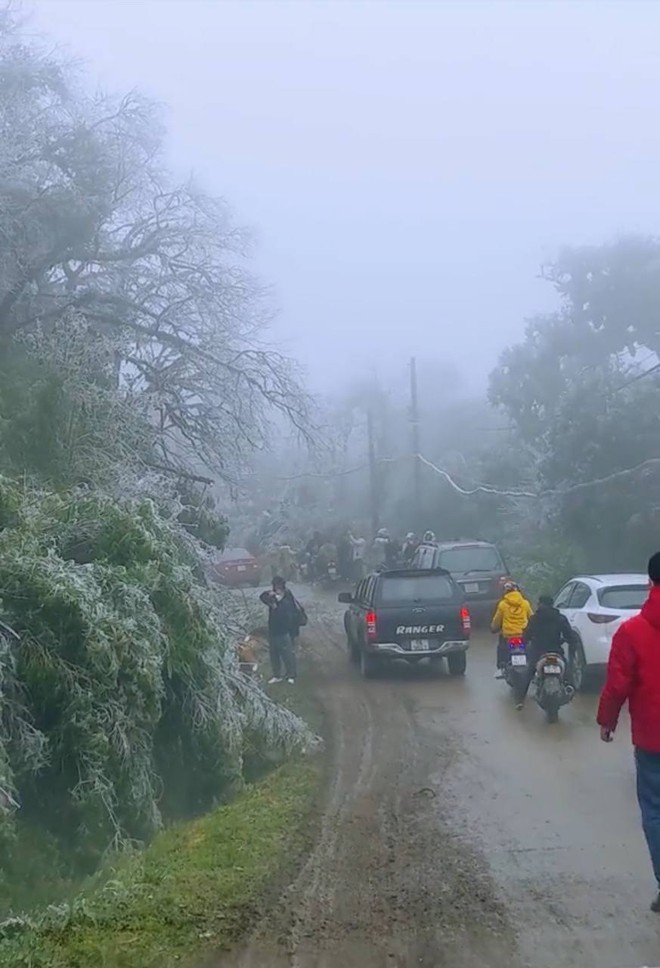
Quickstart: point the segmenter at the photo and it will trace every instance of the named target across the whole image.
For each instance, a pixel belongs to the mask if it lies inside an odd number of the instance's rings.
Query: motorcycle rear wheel
[[[507,684],[508,684],[512,691],[514,699],[518,702],[523,702],[525,695],[525,689],[526,683],[524,678],[521,674],[513,673],[506,677]]]
[[[545,710],[547,722],[550,724],[556,724],[559,719],[559,706],[553,703],[553,704],[547,706]]]

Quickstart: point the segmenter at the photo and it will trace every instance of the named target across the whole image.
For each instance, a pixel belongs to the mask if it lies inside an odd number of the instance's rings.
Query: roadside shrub
[[[16,823],[36,824],[85,869],[93,869],[104,850],[151,838],[166,815],[199,812],[231,795],[243,782],[244,753],[277,763],[312,739],[303,723],[238,674],[232,635],[241,625],[232,599],[203,585],[200,548],[176,521],[162,516],[150,500],[121,501],[102,494],[80,491],[60,495],[21,489],[0,477],[0,614],[20,635],[18,643],[5,634],[0,643],[0,869],[11,867]]]

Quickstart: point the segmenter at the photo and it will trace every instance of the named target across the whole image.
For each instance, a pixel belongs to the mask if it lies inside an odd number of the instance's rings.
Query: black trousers
[[[297,674],[295,648],[295,641],[289,633],[283,634],[269,633],[269,647],[272,672],[274,677],[278,678],[282,677],[283,671],[287,678],[295,679]]]
[[[509,651],[508,649],[507,640],[500,634],[498,638],[496,664],[498,669],[504,668],[508,661],[508,655]]]

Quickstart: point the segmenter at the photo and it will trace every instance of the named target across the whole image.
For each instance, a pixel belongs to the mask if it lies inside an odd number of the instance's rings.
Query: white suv
[[[576,688],[581,689],[587,672],[606,666],[609,656],[613,634],[626,619],[639,612],[649,593],[649,578],[643,574],[609,574],[605,575],[577,576],[565,584],[554,599],[554,604],[567,618],[578,640],[578,645],[574,675]]]

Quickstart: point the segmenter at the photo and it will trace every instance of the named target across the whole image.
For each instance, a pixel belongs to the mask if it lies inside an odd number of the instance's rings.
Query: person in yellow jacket
[[[502,670],[506,664],[508,656],[506,640],[518,636],[522,636],[533,613],[532,605],[524,597],[515,583],[507,582],[504,586],[504,594],[498,604],[491,622],[491,630],[499,633],[497,652],[497,665],[496,678],[502,678]]]

